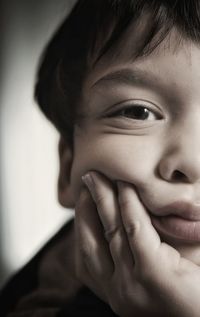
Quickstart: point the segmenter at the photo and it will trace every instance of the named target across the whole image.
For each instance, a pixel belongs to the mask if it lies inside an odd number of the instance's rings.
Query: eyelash
[[[132,104],[125,106],[109,115],[109,117],[124,117],[133,120],[141,121],[145,121],[161,120],[162,118],[161,114],[154,110],[150,109],[149,108],[148,106],[140,104]],[[138,115],[138,116],[144,114],[144,110],[146,110],[146,115],[154,114],[155,119],[151,119],[149,120],[147,116],[147,118],[132,118],[132,116],[129,116],[124,113],[124,112],[128,110],[132,110],[139,111],[142,113],[138,113]],[[142,109],[143,113],[141,112]],[[137,116],[137,113],[136,115],[135,117]]]

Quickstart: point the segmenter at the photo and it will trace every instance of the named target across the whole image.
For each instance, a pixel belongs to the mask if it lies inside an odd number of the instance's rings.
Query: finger
[[[116,191],[112,183],[103,175],[99,173],[95,172],[90,172],[88,176],[84,180],[88,187],[90,191],[94,201],[97,206],[98,213],[104,228],[104,233],[107,240],[109,244],[110,250],[113,260],[115,264],[115,269],[122,272],[126,271],[127,267],[133,266],[133,257],[130,251],[128,242],[124,231],[118,203]]]
[[[109,239],[109,235],[113,232],[122,227],[122,224],[117,201],[116,196],[116,190],[111,182],[105,177],[101,174],[93,171],[84,176],[82,180],[86,183],[99,212],[99,216],[103,225],[105,232],[106,237]]]
[[[136,265],[140,267],[151,263],[153,266],[155,263],[155,254],[159,248],[161,243],[160,238],[158,234],[152,225],[150,217],[144,206],[140,200],[133,186],[129,184],[120,181],[117,185],[118,187],[118,197],[121,213],[123,224],[126,232],[130,247],[135,259]]]
[[[102,226],[94,203],[91,198],[90,194],[86,188],[82,188],[79,201],[76,205],[75,210],[75,221],[76,243],[80,255],[79,259],[87,268],[91,274],[96,280],[100,279],[108,279],[112,275],[113,269],[113,264],[112,259],[109,248],[103,234]]]

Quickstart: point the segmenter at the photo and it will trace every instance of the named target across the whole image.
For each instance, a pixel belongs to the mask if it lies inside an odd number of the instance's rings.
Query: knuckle
[[[115,235],[120,235],[121,237],[123,233],[123,229],[122,226],[117,226],[115,227],[114,227],[110,229],[105,230],[104,233],[105,238],[109,244],[110,242],[111,244],[111,241],[117,236]]]
[[[131,204],[130,198],[129,200],[127,197],[123,197],[122,195],[119,195],[119,204],[122,210],[125,209],[126,209],[130,208]]]
[[[127,236],[131,238],[135,238],[139,232],[141,227],[141,225],[139,221],[137,220],[133,221],[131,223],[125,224],[124,225]]]

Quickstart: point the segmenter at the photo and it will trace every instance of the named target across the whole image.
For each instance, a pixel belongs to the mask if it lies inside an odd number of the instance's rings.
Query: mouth
[[[151,220],[153,225],[157,231],[160,235],[175,240],[173,239],[180,241],[188,243],[195,242],[200,242],[200,221],[193,221],[177,216],[172,215],[166,216],[152,216],[151,214]]]
[[[190,203],[184,202],[176,202],[169,205],[158,209],[154,212],[150,212],[151,221],[153,225],[159,234],[163,237],[180,242],[180,241],[188,243],[200,242],[200,205],[195,205]]]

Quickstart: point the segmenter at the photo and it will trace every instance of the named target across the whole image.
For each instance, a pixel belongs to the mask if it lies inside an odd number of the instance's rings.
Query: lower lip
[[[151,216],[152,223],[155,228],[158,232],[159,233],[170,238],[173,238],[187,242],[200,242],[200,221],[191,221],[180,217],[174,216],[165,216],[161,217]]]

